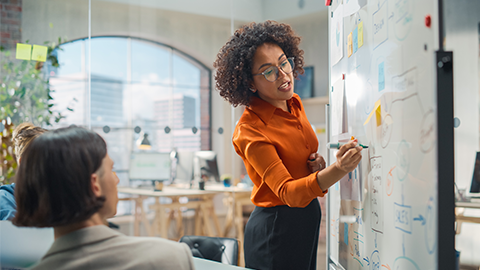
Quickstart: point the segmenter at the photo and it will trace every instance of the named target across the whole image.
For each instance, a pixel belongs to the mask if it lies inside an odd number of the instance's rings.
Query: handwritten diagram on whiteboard
[[[337,265],[347,270],[366,269],[402,269],[425,270],[436,268],[437,241],[436,212],[437,199],[436,152],[436,100],[434,80],[435,76],[434,61],[435,27],[424,27],[424,14],[435,14],[436,1],[393,0],[375,0],[369,1],[335,0],[330,10],[334,16],[330,20],[330,37],[343,42],[341,46],[330,43],[332,92],[330,96],[330,122],[332,139],[339,139],[339,134],[343,134],[344,139],[354,135],[361,143],[370,146],[362,152],[363,159],[357,169],[346,177],[351,182],[341,181],[329,190],[328,250],[329,259]],[[343,28],[339,33],[335,27],[342,24]],[[335,158],[332,150],[330,156],[332,164]],[[334,92],[341,87],[342,92]]]

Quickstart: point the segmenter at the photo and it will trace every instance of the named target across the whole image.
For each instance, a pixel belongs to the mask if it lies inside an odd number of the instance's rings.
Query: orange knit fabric
[[[318,196],[323,196],[327,191],[322,191],[317,182],[316,176],[318,172],[311,173],[307,165],[307,161],[311,153],[315,153],[318,148],[318,140],[305,114],[303,106],[298,95],[294,94],[292,98],[287,101],[291,114],[275,107],[259,98],[253,96],[250,106],[246,108],[235,129],[232,140],[236,151],[243,159],[247,172],[254,184],[251,199],[254,204],[261,207],[271,207],[281,205],[287,205],[291,207],[305,207]]]

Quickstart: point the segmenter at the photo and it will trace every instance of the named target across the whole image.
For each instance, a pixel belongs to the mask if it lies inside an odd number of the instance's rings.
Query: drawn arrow
[[[384,267],[388,269],[389,270],[391,270],[390,266],[387,264],[386,265],[382,265],[382,267]]]
[[[365,260],[367,263],[368,266],[370,264],[368,256],[365,258],[362,259]]]
[[[421,215],[418,216],[420,217],[414,218],[414,221],[421,221],[422,225],[425,225],[426,223],[426,219],[423,219],[425,218]]]

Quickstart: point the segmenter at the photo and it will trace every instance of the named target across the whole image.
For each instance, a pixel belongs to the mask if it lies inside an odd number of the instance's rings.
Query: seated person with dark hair
[[[77,127],[70,127],[45,133],[34,140],[24,153],[17,174],[15,195],[17,204],[17,214],[12,221],[16,226],[39,227],[54,227],[55,240],[50,249],[39,263],[33,269],[156,269],[194,269],[192,255],[187,245],[160,238],[129,237],[108,228],[106,219],[115,215],[118,200],[116,187],[119,180],[112,170],[113,162],[107,153],[105,141],[96,133]]]

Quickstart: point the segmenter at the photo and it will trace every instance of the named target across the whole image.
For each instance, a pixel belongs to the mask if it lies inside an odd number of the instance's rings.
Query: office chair
[[[232,238],[213,237],[203,236],[183,236],[179,241],[187,244],[190,248],[194,257],[202,258],[219,262],[226,264],[233,265],[237,265],[238,261],[238,255],[239,249],[237,240]]]

